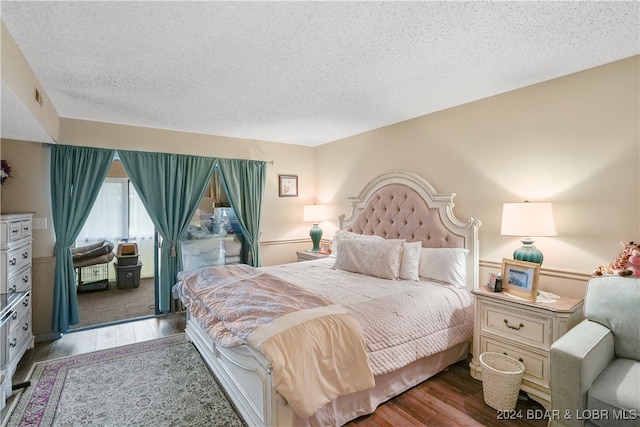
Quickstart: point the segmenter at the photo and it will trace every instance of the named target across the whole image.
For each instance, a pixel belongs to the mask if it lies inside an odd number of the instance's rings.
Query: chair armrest
[[[584,420],[576,420],[576,414],[586,409],[587,393],[595,380],[614,358],[614,340],[612,332],[606,327],[598,323],[585,319],[552,344],[550,351],[550,363],[551,411],[552,417],[548,426],[584,426]]]

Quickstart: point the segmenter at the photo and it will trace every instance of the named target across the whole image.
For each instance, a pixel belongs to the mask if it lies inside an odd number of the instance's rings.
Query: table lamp
[[[310,252],[319,252],[319,245],[322,235],[322,229],[318,225],[319,222],[327,220],[327,210],[325,205],[304,205],[304,222],[312,222],[313,226],[310,231],[310,236],[313,244],[313,248],[308,250]]]
[[[503,205],[501,235],[518,236],[526,236],[521,241],[523,246],[515,250],[513,254],[514,259],[542,264],[543,260],[543,253],[533,245],[534,241],[530,237],[557,236],[552,211],[552,207],[551,203],[533,203],[526,201],[522,203],[506,203]]]

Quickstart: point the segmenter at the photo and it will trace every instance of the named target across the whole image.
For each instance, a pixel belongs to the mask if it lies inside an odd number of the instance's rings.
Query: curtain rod
[[[43,142],[41,143],[43,148],[48,148],[53,145],[56,145],[53,143],[49,143]],[[265,162],[269,164],[270,165],[274,165],[274,160],[270,160]],[[117,152],[117,149],[113,150]]]

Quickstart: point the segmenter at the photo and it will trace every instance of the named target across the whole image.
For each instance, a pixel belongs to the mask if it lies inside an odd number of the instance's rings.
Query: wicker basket
[[[494,409],[499,410],[512,410],[516,407],[522,378],[526,367],[519,361],[509,356],[503,354],[490,352],[485,352],[480,355],[479,359],[481,364],[484,399],[485,403]]]

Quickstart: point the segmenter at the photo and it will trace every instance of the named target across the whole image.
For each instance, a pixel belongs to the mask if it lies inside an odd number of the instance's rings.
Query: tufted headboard
[[[377,235],[389,239],[405,239],[409,242],[421,241],[424,248],[466,248],[470,250],[467,259],[467,289],[471,290],[478,287],[479,281],[478,252],[478,228],[481,222],[470,217],[463,221],[457,218],[453,212],[455,193],[445,194],[438,194],[428,182],[417,175],[407,172],[396,171],[380,175],[367,184],[358,197],[349,197],[352,211],[348,217],[344,215],[339,216],[340,229],[368,235]]]

